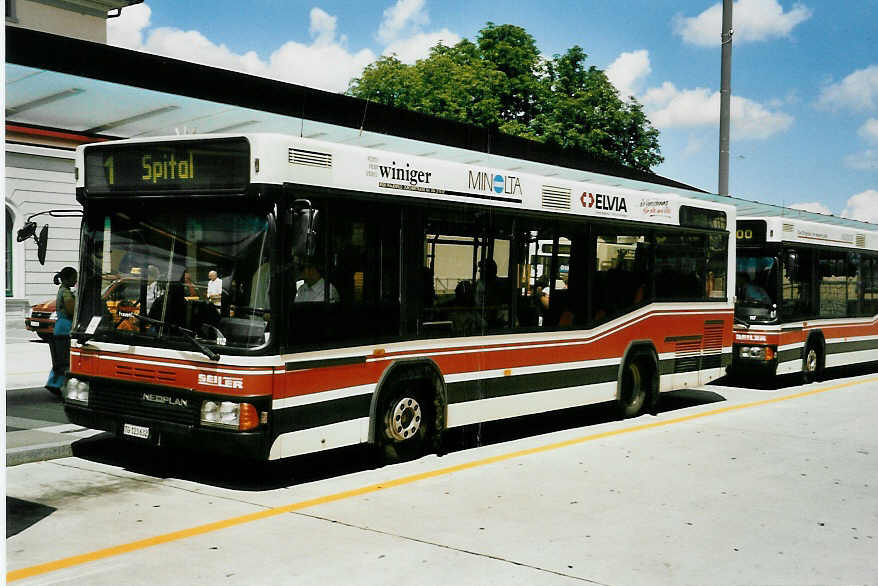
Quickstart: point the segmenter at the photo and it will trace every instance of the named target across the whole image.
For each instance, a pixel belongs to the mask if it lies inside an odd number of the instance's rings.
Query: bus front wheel
[[[428,398],[428,394],[414,381],[409,380],[398,383],[383,396],[379,405],[376,438],[379,459],[386,464],[416,459],[425,454],[431,435],[431,428],[433,420],[432,410],[433,404]]]

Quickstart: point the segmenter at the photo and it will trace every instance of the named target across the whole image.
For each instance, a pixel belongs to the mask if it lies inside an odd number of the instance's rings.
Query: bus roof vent
[[[317,167],[332,168],[332,154],[293,148],[289,148],[288,155],[289,164]]]
[[[784,223],[782,226],[782,231],[785,233],[790,233],[794,232],[794,225],[789,223]]]
[[[865,234],[858,233],[855,237],[855,243],[857,247],[864,248],[866,247],[866,238]]]
[[[546,185],[542,185],[542,208],[561,210],[569,210],[571,206],[571,190],[567,188]]]

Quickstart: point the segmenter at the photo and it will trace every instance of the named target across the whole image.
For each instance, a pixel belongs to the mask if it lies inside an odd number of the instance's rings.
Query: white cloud
[[[678,90],[674,84],[666,81],[659,87],[650,89],[643,95],[641,100],[649,113],[649,117],[653,124],[660,129],[680,127],[692,127],[718,123],[719,115],[719,94],[704,88],[698,88],[690,90]]]
[[[222,44],[216,44],[197,30],[186,31],[170,27],[148,29],[151,11],[146,3],[122,10],[122,16],[111,20],[108,26],[108,42],[115,45],[193,62],[338,92],[345,91],[351,78],[360,74],[365,66],[375,60],[376,55],[367,49],[352,53],[346,46],[346,38],[337,34],[337,18],[316,7],[310,11],[309,32],[313,43],[287,42],[272,53],[266,61],[253,50],[239,55]]]
[[[217,45],[198,31],[185,31],[178,29],[166,27],[150,30],[144,43],[135,49],[151,53],[158,54],[216,67],[235,70],[262,76],[269,76],[268,67],[255,52],[248,52],[244,54],[237,54],[233,52],[224,45]]]
[[[799,210],[828,215],[832,215],[832,211],[826,206],[818,202],[804,202],[800,203],[796,203],[789,206],[790,208]]]
[[[658,129],[719,125],[720,94],[705,88],[698,88],[687,90],[679,90],[670,82],[666,82],[661,86],[648,90],[641,98],[650,120]],[[732,139],[765,139],[788,129],[793,123],[793,117],[783,112],[770,110],[760,103],[742,97],[732,96],[730,108]]]
[[[360,75],[365,67],[377,58],[371,50],[365,49],[353,54],[343,47],[333,43],[309,46],[289,41],[271,55],[268,77],[330,91],[343,92],[352,78]]]
[[[107,43],[114,46],[133,49],[139,49],[143,41],[142,31],[150,25],[151,11],[150,5],[143,3],[124,8],[120,17],[107,19]]]
[[[818,106],[834,110],[846,108],[856,111],[869,111],[878,108],[878,65],[870,65],[864,69],[858,70],[850,74],[840,82],[824,87],[818,100]]]
[[[733,4],[733,43],[762,41],[780,37],[788,37],[793,28],[812,17],[812,11],[800,2],[795,4],[786,13],[777,0],[739,0]],[[676,16],[672,23],[674,30],[685,42],[699,46],[712,47],[720,45],[722,26],[722,4],[718,2],[695,17]]]
[[[425,6],[425,0],[397,0],[395,5],[385,9],[382,21],[377,32],[377,37],[382,43],[389,44],[405,34],[414,34],[420,32],[421,28],[429,23],[429,18]]]
[[[318,7],[313,7],[309,13],[310,21],[309,32],[314,40],[315,45],[320,45],[331,44],[335,41],[337,17],[330,15]]]
[[[845,165],[849,168],[857,170],[865,170],[867,171],[878,170],[878,150],[869,149],[862,152],[849,155],[844,159]]]
[[[623,99],[636,94],[641,90],[644,81],[651,71],[649,52],[644,49],[631,52],[624,52],[611,64],[605,69],[605,74],[617,89]]]
[[[441,42],[443,45],[452,46],[456,44],[461,40],[460,36],[447,29],[441,29],[443,30],[431,33],[420,33],[410,37],[394,41],[387,46],[383,53],[385,55],[390,55],[395,54],[399,60],[405,63],[412,64],[416,61],[427,56],[431,48]]]
[[[289,41],[274,51],[266,60],[253,51],[235,53],[223,44],[217,44],[197,30],[186,31],[171,27],[150,28],[151,7],[145,3],[124,9],[121,16],[108,22],[108,43],[112,45],[304,85],[329,91],[342,92],[346,90],[351,79],[360,75],[365,67],[376,59],[377,55],[369,48],[351,51],[347,45],[347,36],[338,33],[338,18],[317,7],[311,9],[309,15],[310,43]],[[377,35],[386,47],[384,54],[396,53],[400,60],[410,63],[427,56],[431,47],[441,41],[447,45],[455,45],[462,37],[447,29],[434,32],[422,32],[422,27],[430,22],[424,0],[399,0],[386,11]]]
[[[873,189],[869,189],[849,198],[841,215],[844,217],[869,222],[878,223],[878,190]]]
[[[870,118],[860,128],[858,132],[861,137],[872,143],[878,143],[878,119]]]

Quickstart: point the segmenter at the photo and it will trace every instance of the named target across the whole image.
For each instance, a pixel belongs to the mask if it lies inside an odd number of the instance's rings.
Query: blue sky
[[[666,160],[655,172],[710,191],[717,191],[718,132],[721,2],[686,0],[571,1],[509,2],[470,0],[315,1],[255,0],[245,3],[222,0],[148,0],[142,5],[124,9],[122,17],[108,21],[109,43],[335,91],[344,91],[349,80],[382,54],[395,53],[407,63],[427,55],[428,48],[440,40],[449,45],[464,37],[473,40],[486,22],[520,25],[534,37],[541,52],[548,57],[579,44],[589,56],[588,64],[604,69],[623,95],[634,95],[644,106],[652,123],[661,130],[661,148]],[[730,193],[739,197],[878,222],[878,0],[827,1],[737,0],[734,4]]]

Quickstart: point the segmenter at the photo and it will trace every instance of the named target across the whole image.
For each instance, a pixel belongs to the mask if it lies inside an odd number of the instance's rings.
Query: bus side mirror
[[[794,281],[798,281],[799,268],[798,255],[795,250],[791,250],[786,253],[784,260],[785,269],[790,280]]]
[[[27,221],[23,227],[17,231],[17,242],[23,242],[33,237],[37,245],[38,260],[41,265],[44,265],[47,251],[48,229],[48,224],[44,225],[37,236],[36,232],[37,228],[37,223],[33,221]]]
[[[36,240],[37,240],[37,246],[38,260],[41,265],[45,264],[47,250],[48,230],[48,224],[45,224],[41,230],[39,235]]]
[[[292,255],[309,257],[315,254],[317,243],[318,212],[308,200],[295,200],[289,214],[289,221],[292,244]]]

